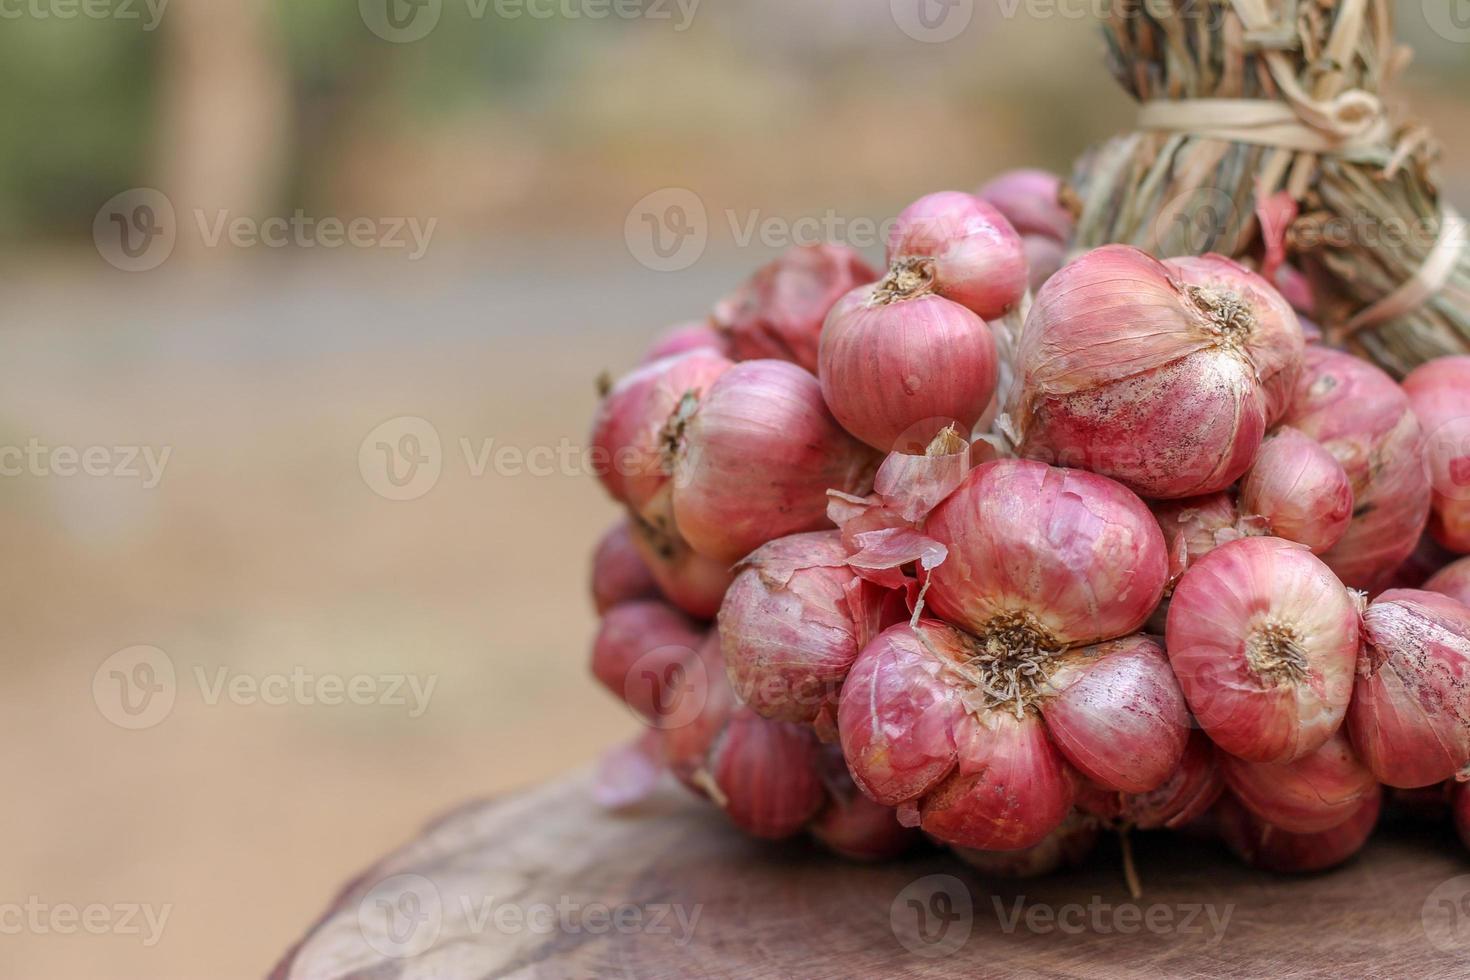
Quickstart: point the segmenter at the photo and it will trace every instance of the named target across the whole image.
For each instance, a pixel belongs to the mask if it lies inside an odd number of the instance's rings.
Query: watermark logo
[[[134,188],[114,196],[101,207],[94,218],[93,231],[94,244],[102,258],[115,268],[127,272],[145,272],[157,268],[169,258],[176,246],[178,227],[172,202],[161,192],[151,188]]]
[[[1423,11],[1427,23],[1436,34],[1445,39],[1454,43],[1465,44],[1470,43],[1470,0],[1422,0]]]
[[[907,36],[917,41],[927,43],[945,43],[957,38],[968,29],[975,16],[975,0],[890,0],[891,13],[895,23]]]
[[[1447,880],[1431,891],[1424,901],[1421,911],[1422,926],[1428,942],[1440,952],[1462,955],[1470,948],[1470,875],[1462,875]]]
[[[391,43],[411,43],[422,39],[432,32],[438,24],[442,14],[443,0],[359,0],[359,9],[363,22],[371,32],[380,38]]]
[[[1233,198],[1216,188],[1199,188],[1171,199],[1156,216],[1151,229],[1152,239],[1145,249],[1158,256],[1201,255],[1212,251],[1230,254],[1231,246],[1240,232],[1242,215]]]
[[[433,946],[444,925],[444,902],[436,885],[424,876],[410,873],[391,876],[377,883],[359,902],[357,915],[359,930],[370,947],[381,955],[396,959],[419,956]]]
[[[704,661],[691,649],[676,644],[648,650],[639,656],[629,668],[624,681],[624,702],[645,713],[647,719],[657,728],[667,730],[682,728],[698,721],[706,703],[710,688],[710,677]]]
[[[890,925],[894,935],[905,949],[917,955],[928,958],[939,958],[953,955],[968,942],[974,923],[973,899],[967,885],[957,877],[942,874],[927,876],[911,883],[900,892],[890,906]]]
[[[413,416],[401,416],[382,423],[370,432],[359,447],[358,460],[359,471],[366,485],[379,496],[392,501],[408,501],[423,497],[437,485],[443,470],[443,451],[438,430],[426,419]]]
[[[703,256],[709,241],[709,220],[703,201],[692,191],[685,188],[664,188],[647,195],[635,204],[626,218],[624,232],[625,243],[635,260],[648,269],[658,272],[676,272],[689,269]]]
[[[154,646],[138,645],[120,650],[108,657],[94,673],[92,687],[94,701],[102,715],[110,722],[124,729],[139,730],[153,727],[164,721],[172,712],[177,694],[176,672],[173,662],[165,652]]]

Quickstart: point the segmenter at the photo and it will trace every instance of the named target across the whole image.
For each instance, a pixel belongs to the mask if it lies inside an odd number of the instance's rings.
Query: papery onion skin
[[[826,794],[820,775],[820,745],[809,727],[764,719],[745,706],[736,709],[725,731],[716,738],[709,760],[709,773],[724,799],[717,801],[735,826],[757,838],[778,840],[800,833],[826,804]]]
[[[628,522],[622,521],[610,528],[600,540],[594,553],[591,580],[591,589],[597,614],[602,615],[614,606],[629,601],[658,598],[661,594],[651,571],[640,556],[634,543]]]
[[[1147,830],[1180,828],[1203,816],[1219,799],[1225,786],[1217,761],[1218,754],[1206,735],[1198,729],[1193,729],[1179,763],[1164,783],[1151,791],[1139,794],[1118,793],[1089,782],[1081,784],[1078,793],[1078,807],[1099,818],[1120,826]]]
[[[1423,584],[1423,590],[1439,593],[1455,599],[1463,604],[1470,605],[1470,558],[1465,558],[1447,565]]]
[[[1354,507],[1353,488],[1343,467],[1324,447],[1295,429],[1283,426],[1265,439],[1257,458],[1241,483],[1239,503],[1242,513],[1262,518],[1272,534],[1306,545],[1317,555],[1324,554],[1341,541],[1351,524]]]
[[[1215,811],[1221,835],[1232,851],[1245,863],[1259,869],[1280,873],[1304,873],[1322,871],[1347,861],[1363,848],[1377,823],[1382,801],[1382,791],[1375,787],[1369,798],[1363,801],[1347,820],[1325,831],[1307,834],[1297,834],[1269,825],[1252,814],[1236,800],[1228,796],[1222,799]]]
[[[994,206],[973,195],[953,190],[924,196],[900,213],[890,231],[886,256],[891,266],[915,260],[926,260],[932,270],[933,288],[938,294],[965,307],[986,320],[999,319],[1020,303],[1028,287],[1028,271],[1021,237]]]
[[[1363,615],[1364,640],[1352,704],[1347,720],[1349,735],[1362,760],[1381,782],[1397,788],[1418,788],[1451,778],[1470,763],[1470,607],[1438,593],[1396,589],[1380,596]]]
[[[1423,460],[1423,433],[1405,394],[1386,373],[1359,358],[1323,347],[1309,347],[1294,401],[1283,421],[1325,447],[1339,460],[1353,485],[1355,513],[1345,537],[1322,557],[1350,588],[1375,592],[1412,553],[1428,522],[1431,498],[1430,487]]]
[[[727,671],[737,694],[759,714],[779,720],[810,723],[824,712],[834,715],[842,684],[859,652],[860,636],[848,602],[848,588],[856,586],[856,577],[846,563],[848,554],[838,530],[788,536],[764,545],[742,562],[734,584],[727,594],[719,616],[719,628]]]
[[[1020,719],[1010,711],[966,706],[971,694],[951,676],[955,665],[969,658],[974,650],[958,630],[928,619],[913,627],[905,624],[889,628],[862,651],[844,687],[839,712],[842,747],[855,782],[872,798],[883,805],[916,807],[924,831],[947,843],[988,850],[1016,850],[1036,845],[1061,823],[1072,806],[1075,776],[1050,741],[1039,717],[1028,709]]]
[[[1175,771],[1182,757],[1191,725],[1185,702],[1161,645],[1149,637],[1137,636],[1092,647],[1069,651],[1058,658],[1042,692],[1041,711],[1050,737],[1072,765],[1088,779],[1109,789],[1129,793],[1143,793],[1157,788]]]
[[[856,287],[877,280],[878,275],[853,248],[841,245],[796,246],[763,268],[716,306],[711,318],[715,328],[726,338],[730,355],[737,360],[774,359],[792,362],[815,374],[819,337],[827,314],[836,301]]]
[[[1024,850],[990,851],[956,847],[953,851],[960,859],[988,877],[1011,879],[1025,879],[1046,876],[1062,869],[1080,866],[1093,851],[1100,835],[1097,821],[1074,810],[1061,825],[1038,844]]]
[[[660,520],[660,515],[652,513],[653,501],[669,482],[663,434],[672,414],[688,394],[702,395],[732,363],[713,350],[697,350],[644,365],[618,381],[603,400],[594,419],[590,445],[596,473],[611,496],[650,520]]]
[[[1459,554],[1470,554],[1470,356],[1440,358],[1419,367],[1404,380],[1403,387],[1426,436],[1426,463],[1433,488],[1433,514],[1429,530],[1441,545]]]
[[[1315,833],[1331,829],[1351,818],[1365,800],[1378,791],[1378,780],[1358,759],[1346,735],[1339,731],[1319,749],[1296,761],[1280,765],[1251,763],[1225,755],[1220,760],[1226,782],[1237,799],[1258,818],[1283,830],[1295,833]]]
[[[709,350],[728,358],[729,350],[727,339],[713,325],[709,320],[699,320],[675,325],[660,335],[644,354],[642,363],[649,363],[695,350]]]
[[[1221,546],[1194,565],[1177,584],[1168,615],[1166,647],[1177,678],[1195,717],[1220,749],[1248,761],[1286,763],[1319,749],[1341,725],[1351,697],[1360,630],[1356,601],[1320,559],[1301,546],[1274,538],[1252,537]]]
[[[687,789],[702,797],[711,797],[710,788],[714,785],[708,769],[709,755],[716,741],[741,705],[726,677],[717,630],[709,630],[685,668],[705,686],[695,694],[703,695],[692,704],[696,711],[684,713],[661,730],[664,761],[669,770]]]
[[[704,641],[703,633],[693,621],[664,603],[656,601],[641,601],[621,604],[611,609],[604,618],[593,646],[592,668],[594,676],[615,696],[627,704],[650,724],[661,725],[671,714],[680,697],[688,693],[691,679],[685,670]],[[699,681],[696,696],[702,697],[705,682]]]
[[[827,850],[853,861],[883,861],[902,856],[922,841],[920,831],[900,825],[894,809],[880,805],[863,794],[852,780],[839,747],[830,745],[823,748],[824,774],[829,802],[807,828],[813,838]]]
[[[957,422],[966,435],[974,429],[995,394],[999,368],[996,344],[986,323],[967,308],[930,292],[889,301],[879,286],[865,286],[848,294],[834,306],[823,329],[819,358],[819,375],[824,397],[835,418],[846,430],[881,452],[922,450],[944,427]]]
[[[794,365],[782,361],[760,360],[736,364],[714,383],[680,431],[673,475],[673,510],[679,531],[695,550],[711,558],[733,564],[764,543],[786,535],[827,528],[827,490],[864,495],[881,458],[838,427],[824,403],[817,379]]]
[[[982,636],[998,618],[1029,617],[1050,640],[1062,646],[1088,645],[1128,635],[1140,629],[1161,598],[1168,573],[1162,533],[1144,503],[1118,483],[1091,473],[1056,468],[1028,460],[1001,460],[979,466],[929,517],[926,534],[948,548],[949,558],[932,573],[928,598],[932,610],[940,617]]]
[[[1300,366],[1304,343],[1294,313],[1287,324],[1276,312],[1284,302],[1262,281],[1224,259],[1182,260],[1167,266],[1135,248],[1109,245],[1085,255],[1059,271],[1037,295],[1022,336],[1019,357],[1021,375],[1011,406],[1012,419],[1021,432],[1021,455],[1091,470],[1114,478],[1146,497],[1169,499],[1204,495],[1230,487],[1249,467]],[[1236,292],[1220,292],[1221,268],[1230,268]]]
[[[674,606],[698,619],[712,619],[716,614],[735,575],[727,564],[696,553],[672,526],[672,518],[661,519],[664,530],[635,515],[631,523],[633,544],[658,585],[660,593]],[[672,507],[660,501],[667,500],[672,488],[667,488],[655,496],[649,508],[652,513],[669,514]]]
[[[1171,584],[1192,565],[1217,547],[1244,536],[1239,529],[1240,513],[1235,497],[1226,491],[1201,497],[1157,502],[1151,508],[1163,532],[1170,565]]]

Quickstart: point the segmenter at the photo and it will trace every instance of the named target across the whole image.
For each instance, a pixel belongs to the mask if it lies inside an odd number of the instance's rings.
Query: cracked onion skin
[[[1344,538],[1321,557],[1348,587],[1375,593],[1412,554],[1425,529],[1430,515],[1431,489],[1424,463],[1424,441],[1421,427],[1403,390],[1383,371],[1361,359],[1323,347],[1309,347],[1292,404],[1282,421],[1318,442],[1340,462],[1352,483],[1355,513]]]
[[[866,495],[881,457],[840,428],[825,405],[817,378],[791,363],[772,360],[743,361],[721,374],[679,427],[673,461],[672,496],[674,518],[680,534],[699,554],[732,565],[766,542],[783,536],[827,528],[827,490]]]
[[[1046,683],[1040,708],[1049,735],[1071,764],[1088,779],[1111,790],[1137,794],[1154,790],[1167,780],[1180,763],[1192,725],[1182,695],[1161,645],[1149,637],[1136,636],[1062,654]]]
[[[1265,281],[1230,261],[1213,256],[1162,263],[1127,245],[1093,250],[1062,269],[1041,289],[1026,321],[1019,352],[1020,377],[1009,412],[1021,435],[1021,455],[1109,475],[1145,497],[1171,499],[1203,495],[1231,487],[1251,465],[1266,431],[1283,409],[1300,368],[1305,343],[1296,315]]]
[[[792,535],[763,545],[743,561],[719,613],[719,629],[727,672],[738,695],[759,714],[780,720],[812,723],[823,713],[834,714],[841,686],[859,652],[860,636],[848,602],[848,590],[857,578],[847,564],[848,553],[839,530]]]
[[[862,651],[844,687],[839,710],[840,741],[853,778],[866,794],[882,805],[915,807],[922,829],[943,842],[987,850],[1016,850],[1037,845],[1061,823],[1073,805],[1075,775],[1049,739],[1039,716],[1029,709],[1019,718],[1009,709],[971,708],[965,703],[970,692],[952,681],[953,666],[971,656],[972,648],[960,631],[938,621],[922,620],[915,626],[904,624],[886,630]]]
[[[1441,545],[1458,554],[1470,554],[1470,356],[1440,358],[1419,367],[1404,380],[1403,387],[1426,436],[1426,461],[1433,488],[1433,513],[1429,530]]]
[[[1271,825],[1261,820],[1230,796],[1223,797],[1215,811],[1220,835],[1236,856],[1252,867],[1279,873],[1306,873],[1326,870],[1347,861],[1363,848],[1377,823],[1382,803],[1382,790],[1375,786],[1369,797],[1360,803],[1347,820],[1327,830],[1314,833],[1298,834]]]
[[[1380,596],[1363,615],[1364,640],[1347,726],[1355,749],[1379,781],[1396,788],[1411,789],[1453,778],[1470,763],[1470,607],[1438,593],[1396,589]]]
[[[776,359],[794,363],[812,373],[816,373],[818,345],[824,321],[833,304],[854,288],[878,280],[878,276],[855,250],[845,245],[795,246],[756,273],[729,296],[716,304],[711,322],[725,340],[729,356],[736,360]]]
[[[1063,647],[1086,645],[1123,637],[1139,630],[1161,599],[1168,573],[1162,531],[1144,503],[1115,481],[1090,473],[1051,467],[1035,461],[1004,459],[985,464],[972,471],[963,484],[930,514],[925,534],[948,548],[948,559],[931,574],[928,598],[931,610],[939,617],[977,634],[984,634],[996,620],[1026,616],[1055,643]]]
[[[1237,799],[1260,820],[1292,833],[1315,833],[1328,830],[1348,820],[1378,789],[1378,780],[1358,759],[1346,735],[1338,731],[1317,751],[1291,763],[1279,764],[1250,763],[1225,755],[1220,760],[1226,782]]]
[[[928,291],[931,286],[918,279],[900,288],[892,277],[877,285],[861,287],[841,299],[833,308],[823,329],[819,357],[819,376],[825,401],[842,427],[881,452],[922,450],[945,427],[957,423],[964,434],[973,431],[995,394],[999,370],[997,347],[987,323],[964,306]]]
[[[1203,816],[1219,799],[1225,787],[1217,760],[1218,753],[1206,735],[1197,728],[1190,731],[1184,752],[1174,770],[1162,784],[1148,792],[1132,794],[1113,791],[1089,782],[1082,784],[1078,792],[1078,807],[1092,815],[1115,825],[1146,830],[1180,828]]]
[[[1360,631],[1357,602],[1326,565],[1302,546],[1274,538],[1254,537],[1226,544],[1208,554],[1186,572],[1175,588],[1168,615],[1166,649],[1192,713],[1217,746],[1232,755],[1254,762],[1286,764],[1319,749],[1342,724],[1351,698]]]

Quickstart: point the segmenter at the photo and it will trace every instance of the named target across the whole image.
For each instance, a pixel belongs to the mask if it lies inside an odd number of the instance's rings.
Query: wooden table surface
[[[940,851],[885,865],[856,865],[825,856],[800,843],[766,844],[739,837],[713,811],[671,788],[633,812],[608,815],[591,802],[589,776],[580,775],[506,799],[462,807],[352,883],[276,969],[273,978],[439,978],[443,980],[507,976],[728,977],[995,976],[1114,977],[1470,977],[1470,858],[1449,833],[1407,824],[1380,831],[1363,855],[1337,871],[1305,877],[1281,877],[1247,870],[1211,842],[1141,834],[1134,845],[1146,894],[1134,902],[1124,886],[1117,843],[1106,840],[1085,869],[1029,881],[990,881]]]

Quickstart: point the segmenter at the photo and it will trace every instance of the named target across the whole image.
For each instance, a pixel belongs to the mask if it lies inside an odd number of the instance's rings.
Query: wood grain
[[[609,816],[591,803],[588,776],[582,774],[505,800],[464,806],[351,884],[272,976],[318,980],[524,976],[731,977],[979,976],[1120,977],[1463,977],[1470,974],[1470,862],[1454,838],[1440,829],[1406,824],[1381,831],[1362,856],[1332,873],[1286,878],[1250,871],[1209,842],[1142,834],[1135,843],[1146,895],[1134,903],[1123,885],[1117,845],[1107,841],[1085,869],[1025,882],[987,880],[944,853],[932,852],[884,866],[855,865],[823,856],[801,843],[771,845],[739,837],[712,811],[671,788],[635,812]]]

